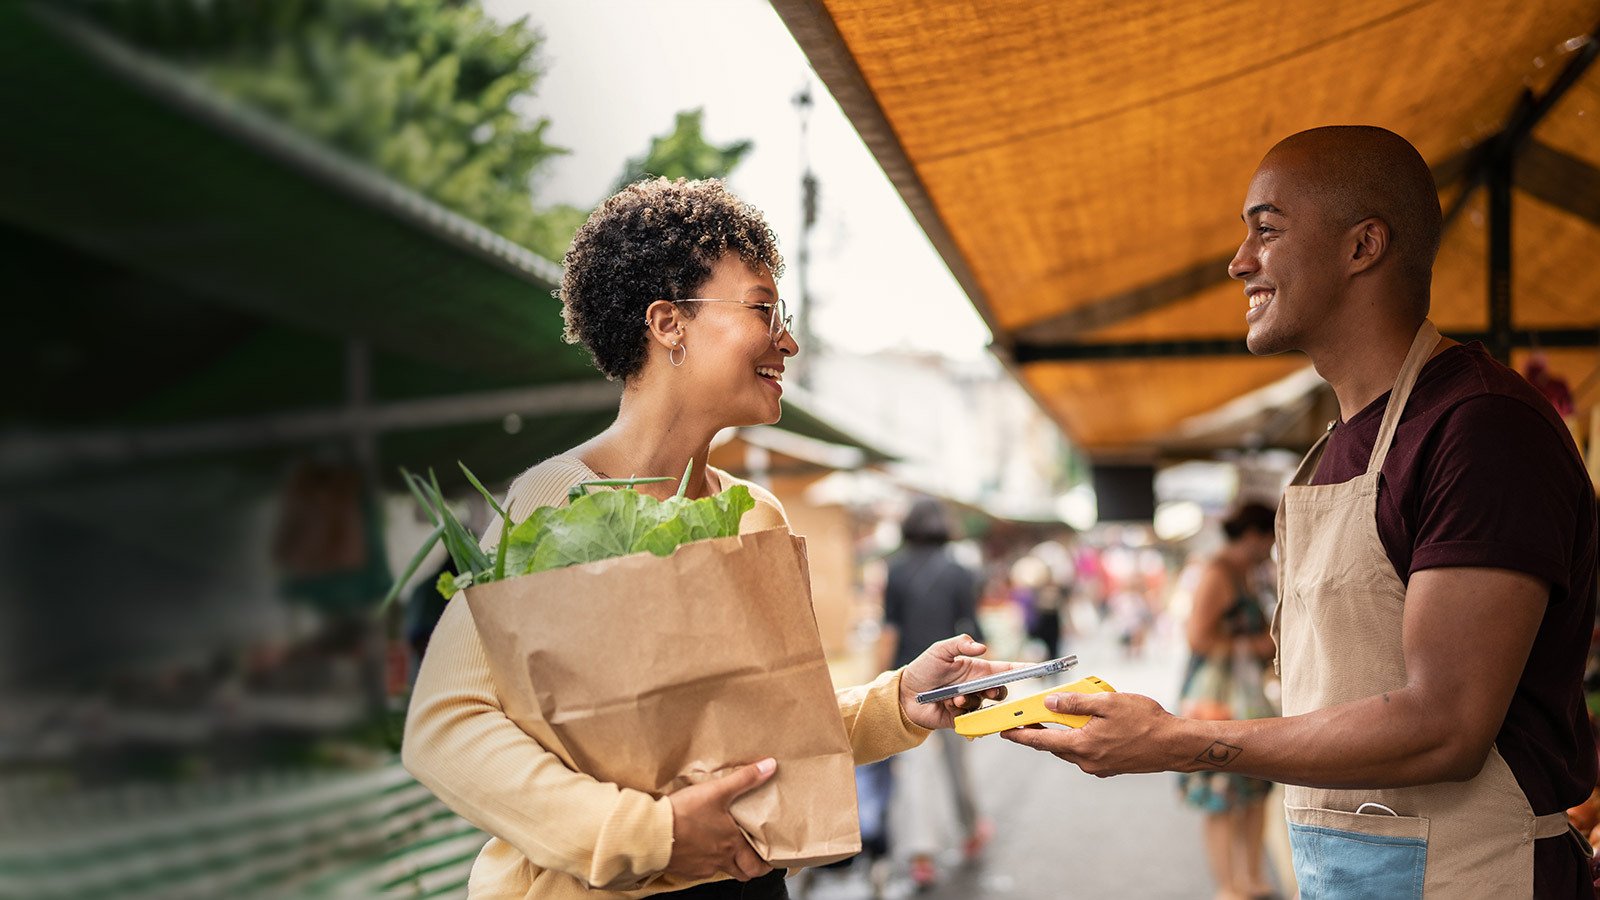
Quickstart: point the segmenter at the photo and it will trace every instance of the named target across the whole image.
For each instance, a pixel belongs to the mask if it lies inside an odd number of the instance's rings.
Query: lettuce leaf
[[[696,501],[674,498],[664,502],[662,506],[673,511],[673,515],[639,538],[634,544],[634,552],[648,551],[658,556],[669,556],[679,545],[694,541],[738,535],[741,517],[754,507],[754,501],[745,485],[737,485],[721,493]]]
[[[454,594],[471,586],[473,582],[473,577],[470,573],[459,576],[447,571],[441,573],[436,582],[436,588],[440,594],[446,598],[451,598]]]
[[[669,556],[678,546],[693,541],[737,535],[741,516],[755,506],[747,487],[737,485],[719,494],[693,501],[678,497],[663,501],[630,490],[608,491],[581,497],[565,508],[543,507],[511,532],[507,554],[507,574],[526,574],[647,551],[659,556]]]

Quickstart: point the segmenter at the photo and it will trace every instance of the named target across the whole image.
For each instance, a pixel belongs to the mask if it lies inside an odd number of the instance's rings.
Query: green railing
[[[143,785],[63,795],[40,783],[0,786],[0,899],[55,900],[116,897],[120,900],[170,900],[230,897],[343,897],[464,898],[468,873],[486,835],[453,814],[395,762],[362,772],[293,772],[226,779],[201,784]]]

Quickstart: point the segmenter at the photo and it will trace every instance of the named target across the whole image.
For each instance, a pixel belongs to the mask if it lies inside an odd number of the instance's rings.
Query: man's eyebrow
[[[1246,219],[1263,212],[1280,214],[1283,212],[1271,203],[1260,203],[1248,208],[1245,213],[1241,218]]]

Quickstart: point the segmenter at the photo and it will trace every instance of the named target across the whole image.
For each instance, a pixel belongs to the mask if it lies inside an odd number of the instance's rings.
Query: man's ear
[[[1351,250],[1347,261],[1352,274],[1371,270],[1388,253],[1391,243],[1391,233],[1388,224],[1378,217],[1370,217],[1353,225],[1347,233],[1347,247]]]
[[[670,351],[681,342],[683,335],[683,325],[686,320],[682,310],[670,301],[658,300],[651,304],[646,310],[647,337]]]

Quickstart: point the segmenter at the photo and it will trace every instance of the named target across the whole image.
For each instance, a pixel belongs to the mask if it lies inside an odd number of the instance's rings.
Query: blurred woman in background
[[[1261,599],[1263,587],[1259,577],[1262,566],[1269,560],[1275,538],[1275,510],[1260,504],[1244,504],[1221,523],[1227,542],[1201,573],[1186,631],[1192,655],[1180,696],[1180,715],[1202,719],[1247,719],[1276,715],[1262,689],[1264,673],[1275,651]],[[1216,771],[1179,774],[1182,800],[1205,813],[1204,836],[1206,852],[1218,887],[1217,900],[1272,897],[1273,893],[1262,874],[1264,803],[1272,782]]]

